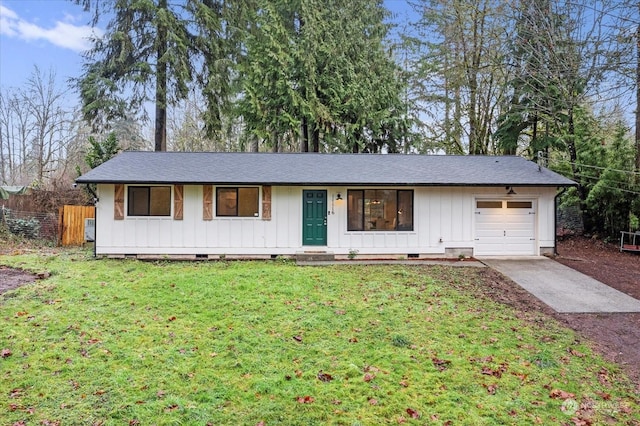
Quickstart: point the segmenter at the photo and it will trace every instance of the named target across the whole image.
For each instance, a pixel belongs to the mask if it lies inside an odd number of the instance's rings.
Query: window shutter
[[[114,220],[124,220],[124,184],[115,184],[114,187]]]
[[[213,185],[203,185],[203,220],[213,220]]]
[[[183,220],[183,199],[184,185],[174,185],[174,220]]]
[[[271,220],[271,200],[272,186],[262,186],[262,220]]]

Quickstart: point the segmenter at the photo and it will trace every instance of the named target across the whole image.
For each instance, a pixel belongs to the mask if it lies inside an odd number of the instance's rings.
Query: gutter
[[[94,238],[93,257],[96,258],[97,256],[97,246],[98,214],[97,203],[100,201],[96,193],[90,185],[91,184],[87,184],[86,187],[93,197],[95,214],[94,217]]]

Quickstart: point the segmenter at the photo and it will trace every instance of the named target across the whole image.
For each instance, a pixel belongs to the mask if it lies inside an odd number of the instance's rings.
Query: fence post
[[[58,216],[58,246],[62,246],[64,244],[63,240],[64,236],[64,207],[59,207]]]

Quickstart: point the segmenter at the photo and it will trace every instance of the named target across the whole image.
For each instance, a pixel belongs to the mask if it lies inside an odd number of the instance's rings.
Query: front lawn
[[[483,270],[472,268],[401,266],[367,266],[299,267],[283,261],[257,262],[148,263],[131,260],[94,260],[79,251],[40,256],[0,256],[0,264],[52,273],[49,278],[0,296],[0,407],[4,424],[187,425],[226,424],[266,425],[355,424],[600,424],[637,424],[638,408],[631,386],[617,368],[600,359],[571,332],[541,314],[522,315],[482,296]]]

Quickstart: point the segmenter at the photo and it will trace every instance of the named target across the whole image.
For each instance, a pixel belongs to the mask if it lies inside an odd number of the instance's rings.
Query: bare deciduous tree
[[[8,89],[0,94],[0,158],[2,162],[0,169],[3,183],[21,185],[29,184],[36,185],[44,185],[60,169],[64,169],[68,154],[67,150],[73,138],[77,122],[73,116],[73,111],[67,107],[67,92],[55,85],[55,72],[51,70],[46,74],[36,67],[23,86],[16,89]]]

